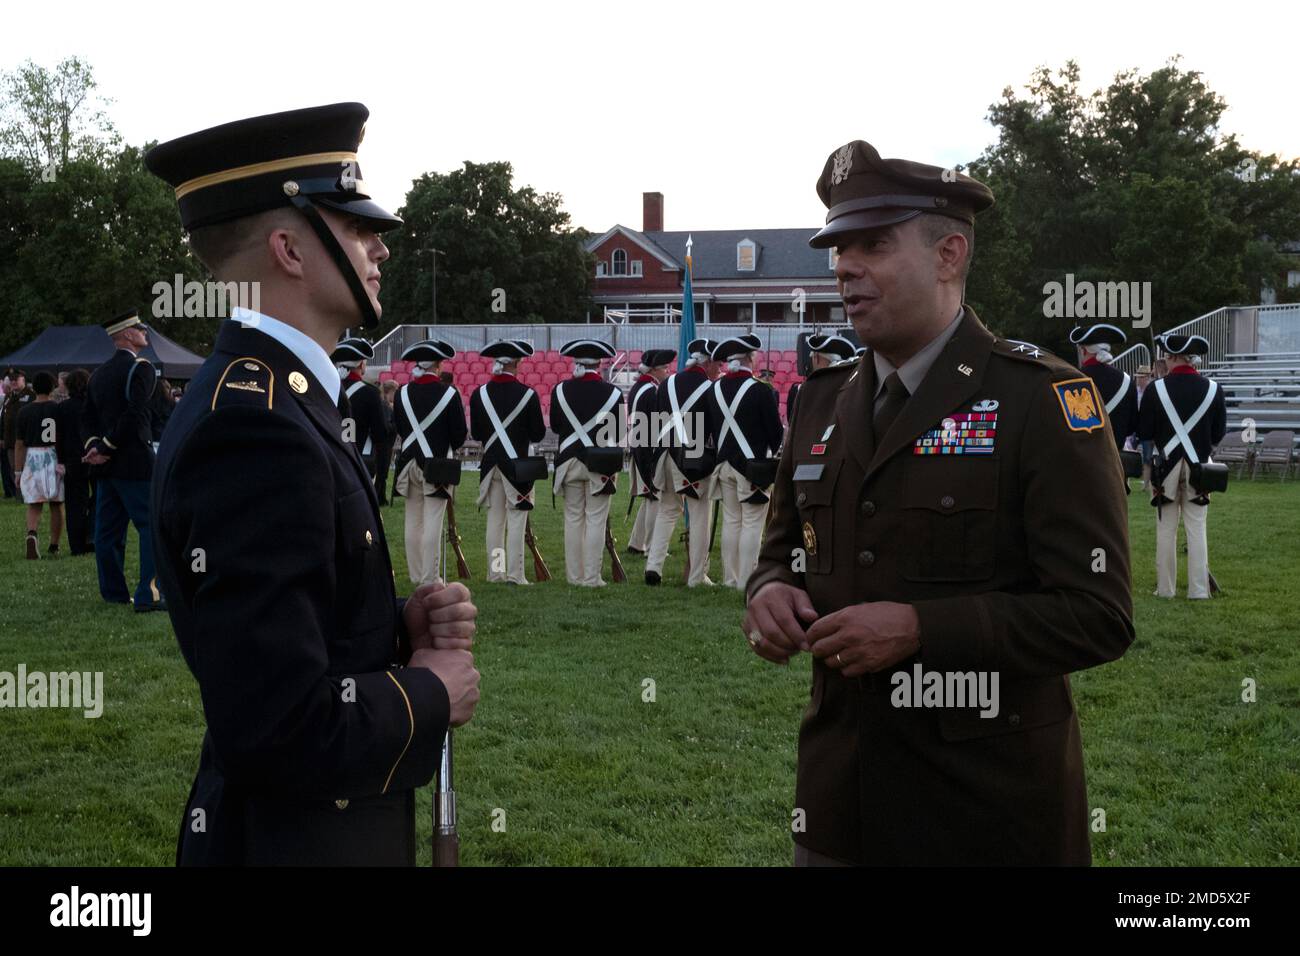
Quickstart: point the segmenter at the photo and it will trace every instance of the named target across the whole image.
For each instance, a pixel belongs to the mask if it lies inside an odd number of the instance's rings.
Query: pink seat
[[[392,372],[381,372],[378,380],[382,383],[387,381],[394,380],[395,376]]]
[[[775,363],[776,370],[779,372],[789,373],[794,366],[794,363],[783,359]]]
[[[554,386],[559,380],[559,376],[552,372],[548,372],[541,376],[541,382],[548,386]]]
[[[411,376],[405,372],[400,372],[393,375],[393,379],[400,384],[407,384],[409,381]]]

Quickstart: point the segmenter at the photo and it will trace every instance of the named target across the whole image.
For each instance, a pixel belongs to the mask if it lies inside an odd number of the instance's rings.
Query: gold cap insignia
[[[349,799],[338,799],[334,801],[334,804],[339,811],[346,810],[349,805]]]
[[[814,555],[817,553],[817,538],[814,528],[810,522],[805,522],[802,528],[803,540],[807,554]]]
[[[299,193],[300,188],[297,182],[292,180],[284,181],[283,187],[283,191],[287,197],[294,197]]]
[[[300,394],[305,393],[308,389],[308,383],[305,376],[301,373],[296,371],[290,374],[289,379],[290,386],[295,392]]]
[[[373,541],[372,531],[368,530],[365,533],[365,540],[367,545],[371,545]]]

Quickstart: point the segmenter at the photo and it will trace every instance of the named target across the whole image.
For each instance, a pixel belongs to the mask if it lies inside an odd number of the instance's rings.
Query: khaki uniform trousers
[[[671,538],[684,507],[687,513],[690,527],[689,569],[688,586],[695,587],[706,583],[709,559],[711,501],[714,479],[712,475],[699,482],[697,487],[698,499],[676,491],[691,483],[682,475],[669,454],[664,454],[659,463],[656,483],[660,488],[660,500],[648,551],[645,570],[661,574]]]
[[[722,507],[721,550],[724,585],[742,590],[757,564],[769,502],[757,504],[746,501],[759,490],[729,462],[724,462],[719,468],[715,478],[720,487]]]
[[[595,494],[606,485],[601,476],[591,473],[584,463],[572,457],[556,470],[554,486],[556,493],[564,499],[566,579],[570,585],[597,587],[606,585],[601,575],[605,544],[605,532],[612,496]]]
[[[1174,597],[1176,592],[1178,523],[1181,518],[1186,534],[1188,553],[1188,599],[1210,598],[1207,535],[1207,506],[1194,503],[1190,500],[1199,493],[1189,485],[1190,465],[1184,458],[1167,475],[1162,485],[1164,494],[1173,503],[1162,505],[1157,514],[1157,596]]]
[[[422,468],[414,458],[404,468],[396,480],[395,490],[404,499],[404,542],[410,580],[418,586],[441,579],[440,547],[447,507],[448,499],[427,495],[433,489],[425,482]],[[454,488],[448,488],[449,493],[454,494]]]

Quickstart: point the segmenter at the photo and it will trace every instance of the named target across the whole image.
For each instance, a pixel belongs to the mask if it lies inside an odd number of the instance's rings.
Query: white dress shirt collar
[[[337,405],[341,384],[339,373],[322,347],[308,335],[282,321],[262,313],[236,306],[231,312],[231,320],[267,334],[294,354],[319,382],[333,403]]]

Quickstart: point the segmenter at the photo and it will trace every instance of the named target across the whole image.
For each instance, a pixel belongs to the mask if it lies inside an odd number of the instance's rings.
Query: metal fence
[[[680,328],[679,324],[635,324],[594,323],[590,324],[456,325],[401,325],[376,342],[373,365],[390,366],[410,345],[427,338],[436,338],[447,342],[459,351],[475,352],[494,340],[506,338],[526,339],[539,351],[557,350],[566,342],[579,338],[590,338],[608,342],[619,352],[657,348],[678,349]],[[799,336],[818,331],[815,325],[775,324],[697,324],[697,335],[717,339],[752,332],[761,339],[764,351],[792,351],[797,349]]]
[[[1151,351],[1145,343],[1137,343],[1115,357],[1111,365],[1130,375],[1135,375],[1139,367],[1145,365],[1149,367],[1151,363]]]
[[[1165,334],[1200,334],[1210,342],[1210,350],[1204,361],[1208,364],[1225,362],[1230,354],[1245,354],[1300,350],[1300,304],[1278,304],[1272,305],[1225,307],[1213,311],[1168,330]]]

